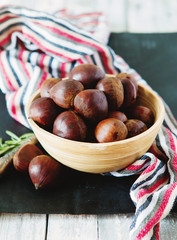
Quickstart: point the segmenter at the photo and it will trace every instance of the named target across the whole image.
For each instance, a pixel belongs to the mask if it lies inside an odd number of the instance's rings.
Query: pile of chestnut
[[[143,132],[153,124],[154,120],[154,116],[151,110],[145,106],[137,105],[136,102],[138,91],[138,85],[132,75],[125,73],[121,73],[115,76],[109,76],[104,73],[101,68],[92,64],[82,64],[73,68],[66,79],[55,78],[47,79],[41,84],[40,93],[41,96],[33,101],[30,107],[29,117],[39,124],[39,126],[44,128],[54,134],[66,139],[89,142],[99,142],[99,143],[116,141],[135,136]]]
[[[13,164],[16,170],[20,172],[29,174],[29,176],[36,189],[45,189],[53,187],[57,185],[62,180],[63,166],[57,161],[51,157],[47,155],[40,149],[34,144],[30,143],[28,143],[24,145],[20,147],[20,148],[15,154],[13,158]]]

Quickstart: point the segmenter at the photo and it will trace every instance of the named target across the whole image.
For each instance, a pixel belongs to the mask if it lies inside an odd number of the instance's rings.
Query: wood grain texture
[[[129,235],[129,228],[134,216],[133,214],[102,215],[58,215],[49,215],[48,224],[47,240],[64,240],[62,239],[69,240],[123,240],[128,239]],[[166,218],[162,220],[160,227],[160,240],[177,240],[177,234],[176,230],[177,226],[177,214],[173,213]]]
[[[99,11],[103,12],[106,17],[106,19],[108,23],[109,28],[114,32],[122,32],[126,31],[127,27],[127,0],[98,0],[93,2],[95,2],[95,8],[98,12]]]
[[[108,215],[98,216],[98,221],[97,219],[98,224],[98,228],[99,234],[98,233],[99,238],[97,239],[102,240],[122,240],[129,239],[129,228],[133,220],[134,216],[133,214],[120,214],[116,215]],[[177,238],[177,234],[176,230],[177,226],[177,213],[172,213],[174,214],[171,214],[161,221],[160,228],[160,240],[176,240]]]
[[[177,5],[177,1],[171,0],[160,0],[152,1],[154,0],[149,1],[143,0],[133,0],[135,1],[128,0],[128,5],[127,20],[128,18],[127,30],[130,32],[172,32],[177,30],[177,17],[176,13]]]
[[[54,215],[49,215],[48,224],[47,240],[94,240],[99,239],[97,235],[97,216],[91,215],[58,215],[52,214]]]
[[[32,214],[0,214],[0,240],[43,240],[45,239],[46,229],[46,215]]]
[[[0,214],[0,240],[67,240],[123,240],[128,239],[129,227],[133,219],[134,215],[132,214],[103,215],[65,215],[63,214],[59,215],[55,214],[49,215],[48,222],[48,227],[46,220],[46,215],[32,214]],[[176,230],[177,226],[177,214],[173,213],[168,216],[162,220],[160,227],[160,240],[173,240],[177,239],[177,234]]]
[[[81,0],[77,0],[71,1],[72,0],[69,0],[65,1],[65,8],[71,12],[91,12],[96,11],[95,5],[95,1],[93,0],[85,1]]]
[[[117,215],[107,215],[99,216],[98,218],[98,222],[99,240],[124,240],[129,238],[129,227],[133,219],[133,215],[131,214],[121,214]]]

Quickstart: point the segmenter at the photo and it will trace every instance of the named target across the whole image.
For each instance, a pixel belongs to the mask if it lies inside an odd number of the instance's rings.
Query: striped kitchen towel
[[[72,15],[63,10],[51,15],[46,13],[13,6],[9,6],[0,8],[0,87],[6,98],[7,108],[10,115],[15,119],[25,126],[29,127],[25,114],[24,107],[30,97],[40,86],[46,78],[55,77],[65,77],[67,74],[75,66],[82,63],[92,63],[101,67],[106,73],[115,74],[122,72],[127,72],[134,75],[137,81],[147,84],[135,70],[129,67],[127,63],[108,46],[106,44],[109,34],[107,26],[105,22],[104,17],[101,13],[93,13],[76,15]],[[128,175],[139,174],[139,176],[131,188],[130,193],[131,198],[136,207],[135,217],[130,227],[130,239],[143,240],[159,239],[159,231],[160,221],[169,214],[175,202],[177,194],[177,183],[176,179],[177,169],[177,143],[176,139],[177,133],[177,123],[167,105],[164,103],[166,111],[164,123],[152,146],[146,154],[125,169],[115,172],[104,174],[115,177],[130,176]]]

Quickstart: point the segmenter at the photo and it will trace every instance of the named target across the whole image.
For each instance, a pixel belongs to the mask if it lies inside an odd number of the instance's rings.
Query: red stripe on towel
[[[167,205],[169,201],[171,195],[175,189],[177,185],[177,183],[172,184],[171,186],[166,192],[163,198],[163,200],[158,210],[151,220],[148,222],[141,232],[137,235],[136,240],[141,240],[144,236],[148,234],[148,233],[153,227],[156,223],[160,221],[161,216],[162,216]]]
[[[0,65],[4,76],[7,83],[9,87],[10,91],[16,91],[16,90],[11,82],[10,78],[8,77],[7,73],[3,64],[2,57],[2,50],[0,53]]]
[[[44,50],[53,54],[61,57],[68,61],[72,61],[73,59],[68,57],[64,55],[49,49],[43,46],[40,42],[30,35],[26,33],[23,33],[23,35],[27,37],[29,39],[40,48],[43,50]]]
[[[138,199],[142,197],[146,194],[150,194],[151,193],[161,186],[162,186],[162,185],[168,178],[168,176],[167,176],[165,177],[164,177],[158,180],[155,184],[153,182],[153,185],[148,189],[141,189],[138,194],[137,196],[137,200]]]

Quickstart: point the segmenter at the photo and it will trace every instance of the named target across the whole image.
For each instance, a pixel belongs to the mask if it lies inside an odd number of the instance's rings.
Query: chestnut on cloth
[[[29,127],[25,114],[24,107],[30,97],[40,86],[46,78],[57,77],[65,77],[71,70],[75,66],[82,63],[92,63],[97,65],[103,69],[105,73],[114,74],[121,72],[126,72],[134,75],[135,79],[143,84],[147,84],[135,70],[129,67],[127,63],[108,46],[106,45],[109,35],[108,29],[103,16],[101,13],[89,13],[77,15],[71,15],[64,10],[60,11],[53,15],[41,12],[13,6],[1,7],[0,10],[0,87],[2,91],[6,96],[7,109],[10,115],[16,120],[25,126]],[[166,111],[164,123],[152,146],[146,154],[126,168],[120,171],[103,174],[105,176],[123,177],[135,174],[139,174],[139,176],[130,189],[130,196],[136,207],[134,219],[130,227],[130,239],[142,239],[146,240],[155,239],[159,239],[159,233],[160,221],[167,216],[172,208],[177,196],[177,183],[176,179],[177,171],[177,143],[176,139],[177,133],[177,123],[167,105],[164,103]]]

